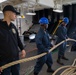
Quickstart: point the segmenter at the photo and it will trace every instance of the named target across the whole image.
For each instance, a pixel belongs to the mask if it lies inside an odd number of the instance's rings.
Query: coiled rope
[[[12,62],[4,65],[0,67],[3,69],[1,70],[3,70],[11,66],[21,63],[33,60],[37,59],[46,55],[48,53],[44,53],[31,57],[22,59],[15,61]],[[60,45],[65,42],[65,40],[61,42],[56,45],[50,49],[50,53],[52,51]],[[72,41],[76,42],[76,40],[72,39],[66,39],[66,41]],[[54,74],[53,73],[53,75],[54,75]]]
[[[76,58],[71,66],[69,65],[69,66],[63,66],[57,69],[52,75],[56,75],[60,70],[65,69],[60,75],[76,75]],[[65,68],[66,68],[66,69]]]

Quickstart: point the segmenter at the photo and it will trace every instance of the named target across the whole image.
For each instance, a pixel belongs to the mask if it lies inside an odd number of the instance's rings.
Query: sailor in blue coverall
[[[47,72],[52,72],[53,74],[54,70],[53,71],[51,67],[53,63],[52,57],[50,52],[49,54],[49,49],[52,47],[51,41],[50,43],[49,35],[46,30],[47,26],[48,28],[48,23],[49,23],[47,18],[44,17],[40,19],[39,22],[41,25],[41,26],[35,38],[37,47],[38,49],[38,54],[40,54],[46,52],[48,53],[48,54],[38,59],[35,66],[34,71],[34,75],[38,75],[38,74],[42,68],[45,63],[46,63],[48,67]]]
[[[62,22],[58,28],[56,33],[58,37],[57,43],[59,43],[64,40],[66,41],[58,47],[59,51],[58,52],[58,56],[57,63],[62,64],[60,65],[64,65],[60,60],[61,58],[65,60],[69,60],[63,55],[65,54],[66,46],[67,43],[66,40],[68,38],[67,34],[67,30],[66,25],[68,24],[69,20],[67,17],[65,17]]]

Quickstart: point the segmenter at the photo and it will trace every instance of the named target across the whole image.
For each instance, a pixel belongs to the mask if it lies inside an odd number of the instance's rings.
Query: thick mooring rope
[[[7,68],[16,64],[17,64],[29,61],[34,60],[43,56],[47,54],[48,53],[42,53],[42,54],[31,57],[22,59],[9,63],[2,66],[1,65],[2,70],[6,69]],[[56,45],[50,49],[50,53],[52,51],[60,45],[65,42],[65,40],[61,42]],[[66,41],[72,41],[76,42],[76,40],[72,39],[66,39]],[[54,75],[54,74],[53,73],[53,75]]]
[[[65,69],[61,74],[58,75],[76,75],[76,58],[71,66],[63,66],[57,69],[52,75],[56,75],[60,70]]]

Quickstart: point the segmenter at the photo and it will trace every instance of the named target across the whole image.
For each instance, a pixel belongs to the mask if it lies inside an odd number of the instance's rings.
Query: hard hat
[[[63,19],[63,23],[64,21],[67,25],[69,23],[69,19],[66,17],[64,17]]]
[[[47,18],[46,17],[42,17],[39,21],[40,24],[49,24],[49,22]]]

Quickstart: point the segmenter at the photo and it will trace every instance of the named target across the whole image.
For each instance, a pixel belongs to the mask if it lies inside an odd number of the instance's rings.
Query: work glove
[[[47,53],[48,53],[49,55],[50,51],[49,49]]]

